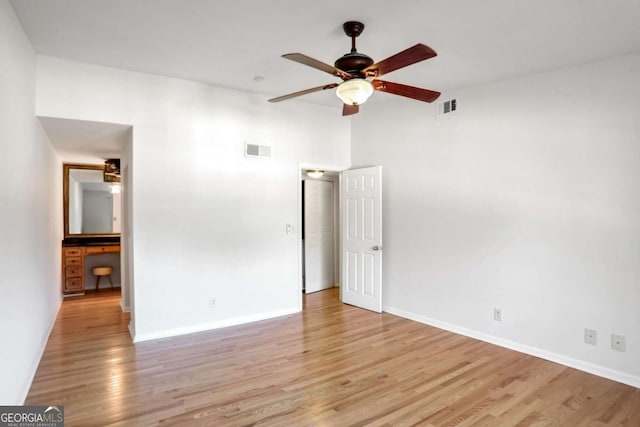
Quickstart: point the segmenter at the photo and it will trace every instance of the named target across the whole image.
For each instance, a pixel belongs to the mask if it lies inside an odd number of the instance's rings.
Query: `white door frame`
[[[298,297],[298,308],[301,312],[303,308],[303,280],[302,275],[304,259],[303,256],[303,248],[301,234],[302,190],[303,170],[320,170],[334,172],[338,172],[337,188],[333,190],[338,192],[338,200],[340,200],[342,175],[339,173],[350,168],[346,167],[333,165],[326,165],[303,163],[298,163],[297,186],[297,232],[293,234],[297,235],[298,247],[298,278],[299,284],[297,289]],[[341,207],[339,205],[334,207],[338,214],[333,227],[337,227],[337,244],[339,245],[342,239],[340,223],[340,211]],[[338,271],[334,271],[334,275],[340,280],[341,268],[342,261],[338,250]]]

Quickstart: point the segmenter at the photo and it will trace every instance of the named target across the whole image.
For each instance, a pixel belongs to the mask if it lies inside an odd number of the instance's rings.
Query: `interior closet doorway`
[[[339,172],[320,169],[302,168],[300,185],[301,205],[301,228],[300,232],[301,242],[301,281],[303,293],[311,293],[338,286],[340,281],[340,229],[339,200],[340,177]]]

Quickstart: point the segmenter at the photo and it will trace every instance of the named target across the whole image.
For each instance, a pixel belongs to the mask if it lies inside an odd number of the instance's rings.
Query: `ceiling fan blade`
[[[343,104],[343,110],[342,115],[345,116],[356,114],[359,112],[359,105],[357,105]]]
[[[396,70],[433,57],[437,56],[436,52],[428,46],[423,44],[416,44],[416,45],[385,59],[366,68],[361,72],[368,77],[378,77]]]
[[[334,88],[339,85],[336,83],[331,83],[331,84],[320,86],[292,93],[278,97],[270,99],[267,101],[274,103],[286,100],[304,95],[320,91]]]
[[[372,81],[375,90],[389,93],[414,99],[426,102],[433,102],[440,96],[440,92],[420,88],[397,83],[379,80],[376,79]]]
[[[311,67],[328,73],[343,79],[349,79],[353,77],[348,73],[335,67],[310,57],[300,53],[291,53],[289,54],[282,55],[282,57]]]

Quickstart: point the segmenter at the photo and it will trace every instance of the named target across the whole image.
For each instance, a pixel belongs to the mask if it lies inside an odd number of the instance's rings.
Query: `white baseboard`
[[[132,326],[132,322],[130,321],[128,325],[128,329],[133,342],[135,342],[135,331],[133,327]]]
[[[182,335],[216,329],[264,320],[288,315],[297,313],[301,311],[298,307],[286,309],[246,316],[239,317],[204,323],[165,330],[139,334],[132,333],[134,343]]]
[[[130,306],[124,306],[123,303],[122,298],[120,302],[121,310],[124,312],[130,312]]]
[[[29,381],[27,387],[27,389],[23,391],[22,397],[22,401],[21,405],[24,405],[25,402],[32,384],[35,378],[39,364],[42,359],[43,355],[45,351],[48,340],[55,325],[61,306],[63,299],[63,295],[60,295],[57,308],[55,313],[51,320],[46,336],[41,345],[35,366],[33,366]]]
[[[612,369],[541,349],[469,329],[437,320],[393,307],[388,306],[384,306],[383,311],[397,316],[412,320],[438,328],[500,346],[506,348],[554,362],[592,374],[609,379],[635,387],[640,389],[640,377],[632,375]]]

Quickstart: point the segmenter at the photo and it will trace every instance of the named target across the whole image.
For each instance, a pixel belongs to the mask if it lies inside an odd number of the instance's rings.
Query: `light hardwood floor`
[[[118,293],[105,293],[64,301],[26,403],[65,405],[66,426],[236,425],[303,426],[338,426],[361,425],[384,426],[640,426],[640,390],[549,362],[387,314],[379,315],[339,303],[336,289],[306,296],[304,313],[256,323],[133,345],[127,329],[129,316],[120,311]]]

